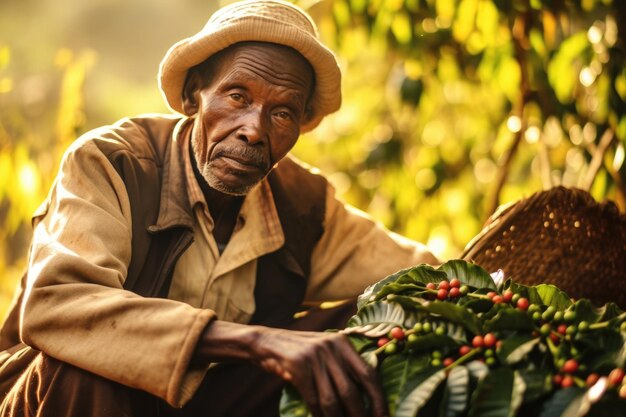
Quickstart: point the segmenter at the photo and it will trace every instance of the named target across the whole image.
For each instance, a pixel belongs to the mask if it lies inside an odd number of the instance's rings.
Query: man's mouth
[[[261,158],[255,155],[239,155],[222,152],[219,152],[215,157],[215,159],[221,159],[232,168],[241,171],[262,171],[266,170],[268,164]]]

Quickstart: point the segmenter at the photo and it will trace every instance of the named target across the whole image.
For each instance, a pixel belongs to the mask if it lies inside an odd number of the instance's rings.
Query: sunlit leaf
[[[495,290],[496,287],[490,275],[484,269],[477,265],[468,263],[460,260],[451,260],[439,266],[439,270],[445,271],[449,279],[458,278],[463,283],[476,288],[490,288]]]
[[[446,389],[442,403],[443,417],[454,417],[465,411],[467,407],[469,398],[468,392],[469,388],[469,370],[464,366],[456,366],[450,370],[446,383]]]
[[[413,417],[427,402],[431,397],[433,393],[446,378],[446,371],[442,369],[431,375],[426,379],[415,385],[408,394],[403,395],[400,403],[396,411],[396,417]]]
[[[453,24],[453,36],[460,42],[466,41],[475,27],[475,20],[478,7],[478,0],[460,0],[455,20]]]
[[[362,308],[348,322],[344,333],[359,333],[374,337],[386,334],[393,326],[402,326],[405,319],[405,315],[404,311],[398,304],[383,302],[377,302],[366,305]]]

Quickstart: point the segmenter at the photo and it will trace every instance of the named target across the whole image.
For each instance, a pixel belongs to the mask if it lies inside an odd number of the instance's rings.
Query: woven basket
[[[464,260],[471,261],[492,272],[502,268],[506,277],[527,285],[546,283],[556,285],[574,299],[587,298],[597,305],[613,302],[617,303],[622,309],[626,308],[626,216],[620,213],[615,204],[609,201],[598,203],[585,190],[555,187],[499,209],[480,233],[467,246],[462,256]]]

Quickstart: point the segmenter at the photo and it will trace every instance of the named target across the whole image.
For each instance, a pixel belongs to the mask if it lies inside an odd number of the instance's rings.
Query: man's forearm
[[[337,333],[296,331],[258,326],[237,324],[216,320],[208,325],[202,335],[191,363],[201,365],[216,361],[244,361],[256,364],[266,371],[280,376],[283,380],[291,382],[298,390],[314,416],[334,417],[339,416],[361,417],[366,415],[361,393],[366,393],[370,399],[372,417],[383,417],[387,410],[382,394],[382,390],[375,371],[361,359],[345,336]]]

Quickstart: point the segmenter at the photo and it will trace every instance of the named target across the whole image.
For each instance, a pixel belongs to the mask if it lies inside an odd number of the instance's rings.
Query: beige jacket
[[[139,119],[142,128],[137,128],[138,122],[126,119],[113,126],[97,129],[82,136],[68,149],[48,199],[35,216],[35,229],[30,253],[28,274],[21,314],[20,336],[25,343],[56,358],[120,383],[144,390],[165,400],[173,406],[180,406],[192,397],[208,367],[193,369],[189,363],[198,339],[206,325],[216,316],[213,310],[170,299],[144,298],[123,288],[132,256],[132,212],[124,184],[97,142],[122,146],[127,142],[144,140],[144,135],[163,135],[171,138],[171,166],[162,171],[172,185],[172,193],[184,194],[185,182],[180,133],[183,122],[171,117],[150,116]],[[423,246],[390,233],[361,213],[338,202],[329,186],[324,233],[312,256],[308,297],[316,299],[342,298],[360,293],[365,286],[401,268],[425,262],[430,264],[438,262]],[[189,196],[172,195],[167,204],[161,203],[159,218],[160,228],[180,220],[180,216],[193,219],[193,213],[184,213],[185,205],[175,204]],[[145,156],[146,163],[165,164]]]

